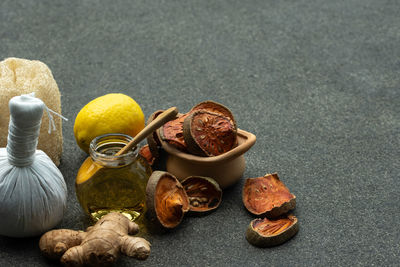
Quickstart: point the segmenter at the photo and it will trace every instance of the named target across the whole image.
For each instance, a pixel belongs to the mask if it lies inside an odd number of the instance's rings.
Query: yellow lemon
[[[83,107],[78,114],[75,120],[74,127],[74,133],[77,143],[82,150],[88,154],[90,142],[96,137],[104,134],[113,133],[121,133],[129,135],[133,137],[144,128],[145,123],[144,119],[144,115],[140,107],[135,100],[126,95],[118,93],[113,93],[102,96],[95,99],[90,102]]]

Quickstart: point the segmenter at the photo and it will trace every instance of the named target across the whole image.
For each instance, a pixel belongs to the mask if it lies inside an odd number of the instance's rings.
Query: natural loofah
[[[0,119],[0,147],[5,147],[7,144],[7,136],[9,120],[9,110],[7,104],[11,98],[15,96],[34,92],[36,97],[40,99],[45,103],[47,107],[60,114],[61,114],[61,108],[60,93],[56,82],[48,66],[40,61],[15,58],[8,58],[0,62],[0,104],[1,102],[0,111],[2,115]],[[48,133],[49,125],[49,120],[48,116],[44,114],[42,118],[42,125],[40,131],[38,149],[43,150],[52,160],[57,166],[59,165],[62,151],[62,123],[60,117],[55,117],[54,120],[57,131]]]

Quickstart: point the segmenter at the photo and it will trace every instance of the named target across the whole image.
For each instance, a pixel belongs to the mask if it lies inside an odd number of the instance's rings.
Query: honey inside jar
[[[90,145],[90,156],[84,162],[80,168],[77,175],[75,184],[77,197],[84,211],[96,221],[110,212],[117,211],[127,216],[130,220],[135,221],[144,214],[146,210],[145,201],[145,193],[147,181],[151,174],[151,169],[147,163],[138,154],[138,149],[133,150],[119,156],[114,155],[132,139],[130,136],[120,134],[108,134],[95,138]]]

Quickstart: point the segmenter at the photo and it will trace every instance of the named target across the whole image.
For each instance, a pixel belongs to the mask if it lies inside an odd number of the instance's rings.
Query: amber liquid
[[[83,209],[96,221],[109,212],[116,211],[123,214],[133,221],[137,220],[146,211],[145,202],[145,191],[147,182],[151,172],[150,168],[140,157],[130,164],[111,168],[102,166],[95,162],[89,157],[84,162],[78,172],[76,180],[76,193],[79,201]]]

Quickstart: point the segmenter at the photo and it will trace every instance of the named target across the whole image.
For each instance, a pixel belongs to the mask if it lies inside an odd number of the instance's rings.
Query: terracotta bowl
[[[161,141],[162,146],[168,154],[166,165],[166,169],[180,180],[182,180],[189,176],[196,175],[210,177],[214,178],[219,184],[221,188],[225,188],[235,183],[241,178],[245,168],[245,164],[244,153],[250,149],[254,144],[256,140],[256,136],[253,134],[240,129],[237,130],[238,145],[233,149],[221,155],[212,157],[202,157],[186,153],[179,150],[165,142]]]

